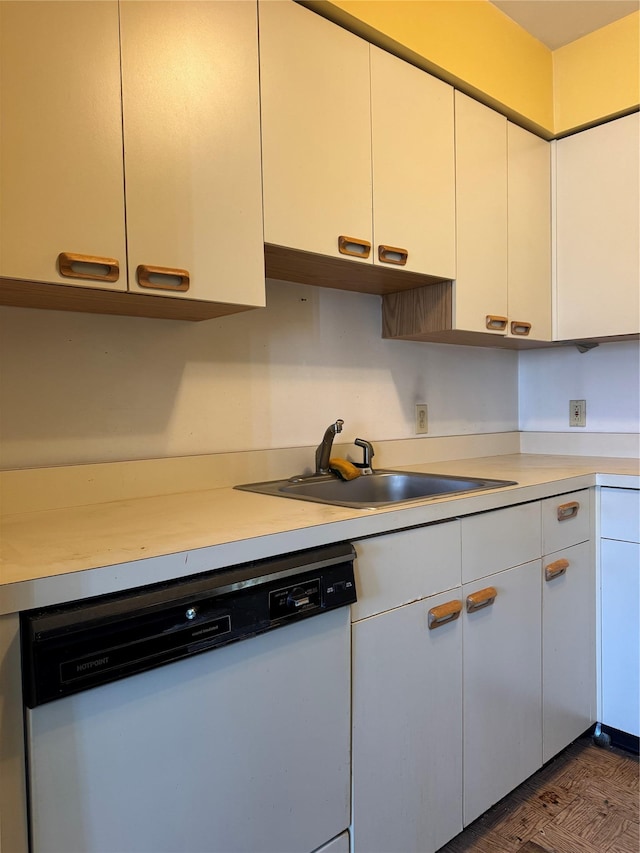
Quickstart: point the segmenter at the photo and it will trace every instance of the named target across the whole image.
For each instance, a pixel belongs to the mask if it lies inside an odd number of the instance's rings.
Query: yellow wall
[[[638,92],[640,75],[638,59],[640,39],[640,11],[553,52],[502,13],[487,0],[318,0],[301,0],[307,5],[422,66],[548,138],[634,108],[640,103]]]
[[[591,123],[596,119],[613,116],[640,104],[640,12],[636,12],[565,46],[553,52],[554,75],[555,133],[561,133]]]
[[[330,5],[349,15],[404,47],[411,53],[426,60],[424,67],[469,91],[485,94],[488,104],[493,102],[549,131],[553,128],[552,52],[486,0],[334,0]],[[334,17],[322,4],[313,4],[319,11]]]

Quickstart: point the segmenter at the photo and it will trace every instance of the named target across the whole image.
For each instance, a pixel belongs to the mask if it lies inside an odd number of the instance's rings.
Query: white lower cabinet
[[[640,494],[639,490],[616,488],[602,488],[601,494],[600,516],[601,520],[600,560],[601,582],[601,721],[604,725],[636,737],[640,736]]]
[[[547,761],[587,730],[596,720],[595,590],[595,561],[591,543],[591,492],[585,489],[542,500],[543,566],[542,582],[543,700],[543,762]]]
[[[460,588],[359,621],[353,627],[353,736],[352,749],[353,771],[353,818],[354,850],[358,853],[388,853],[393,850],[408,853],[424,853],[438,849],[462,830],[462,626],[459,617],[430,630],[428,612],[453,602],[460,606]]]
[[[376,537],[357,543],[356,579],[359,601],[352,608],[352,676],[353,848],[356,853],[432,853],[462,830],[462,644],[460,586],[460,522],[452,521]]]
[[[463,595],[467,611],[477,606],[477,610],[465,613],[463,625],[464,765],[464,825],[469,824],[538,769],[541,764],[541,584],[540,561],[536,560],[465,585]]]
[[[602,575],[601,599],[602,613],[602,723],[636,737],[640,736],[640,700],[639,680],[640,662],[639,656],[640,640],[640,544],[611,540],[603,540],[601,545]]]
[[[543,763],[547,761],[587,730],[596,719],[595,656],[595,577],[591,543],[587,541],[545,557],[543,567],[542,614],[543,670]]]
[[[352,608],[352,774],[352,825],[354,853],[433,853],[557,754],[595,721],[595,603],[594,562],[590,539],[590,491],[584,490],[356,542],[356,577],[359,601]]]

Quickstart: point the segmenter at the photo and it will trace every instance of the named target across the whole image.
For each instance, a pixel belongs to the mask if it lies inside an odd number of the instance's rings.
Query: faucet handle
[[[371,443],[361,438],[356,438],[354,442],[355,445],[361,447],[363,450],[363,463],[354,463],[357,467],[371,469],[371,461],[375,453]]]

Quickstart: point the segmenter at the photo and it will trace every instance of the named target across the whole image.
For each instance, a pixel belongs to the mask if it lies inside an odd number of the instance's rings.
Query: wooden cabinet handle
[[[508,318],[496,315],[486,315],[486,328],[492,330],[498,330],[502,331],[506,329],[508,320]]]
[[[563,558],[555,561],[545,567],[545,580],[549,581],[564,574],[569,566],[569,561]]]
[[[558,506],[557,511],[557,520],[560,522],[568,520],[577,516],[580,507],[580,503],[576,501],[572,501]]]
[[[189,290],[190,282],[189,272],[185,270],[146,265],[139,265],[136,272],[138,284],[143,287],[164,290],[179,291],[183,292]]]
[[[119,263],[117,259],[63,252],[58,255],[58,268],[61,275],[65,277],[113,282],[119,279]]]
[[[378,258],[380,262],[398,265],[406,265],[408,257],[408,250],[400,248],[384,245],[378,245]]]
[[[338,239],[338,244],[339,252],[346,255],[364,258],[368,258],[371,250],[371,244],[367,241],[342,235],[340,235]]]
[[[432,630],[457,619],[462,609],[462,603],[458,600],[453,600],[431,608],[428,612],[428,628]]]
[[[518,321],[512,321],[510,326],[512,335],[525,336],[529,336],[531,329],[531,323]]]
[[[487,607],[493,604],[498,594],[496,588],[492,587],[487,587],[471,594],[466,599],[466,607],[467,613],[471,613],[483,608]]]

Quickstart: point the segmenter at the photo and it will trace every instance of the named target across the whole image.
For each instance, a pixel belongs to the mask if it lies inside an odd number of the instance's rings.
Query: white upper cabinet
[[[271,0],[260,4],[260,33],[265,239],[267,244],[442,278],[455,277],[455,196],[453,110],[453,88],[344,30],[290,0]]]
[[[557,141],[557,213],[556,326],[554,338],[558,340],[639,333],[640,327],[640,137],[640,116],[636,113]]]
[[[290,0],[270,0],[259,4],[265,242],[325,255],[342,257],[339,245],[355,260],[372,261],[371,152],[369,74],[369,44]]]
[[[508,162],[508,336],[543,341],[551,341],[551,149],[548,142],[509,122],[507,126]]]
[[[124,0],[121,5],[123,96],[127,217],[130,290],[201,300],[257,306],[264,305],[264,285],[261,184],[257,26],[257,8],[254,2],[135,2]]]
[[[125,221],[123,183],[118,7],[116,0],[93,2],[0,2],[0,124],[2,131],[0,155],[0,276],[12,279],[126,290]]]
[[[456,207],[457,237],[457,273],[455,289],[454,329],[505,334],[508,320],[507,276],[507,120],[503,116],[457,91],[455,95]]]
[[[469,343],[526,347],[528,341],[547,341],[551,339],[551,201],[550,148],[547,142],[508,122],[504,117],[456,91],[455,96],[455,119],[457,263],[457,280],[406,292],[385,294],[383,301],[383,336],[402,339]]]
[[[257,6],[256,2],[144,2],[0,2],[1,74],[0,271],[1,303],[97,312],[201,319],[264,304]],[[74,288],[47,287],[43,284],[69,284]]]
[[[373,231],[376,263],[401,263],[406,256],[405,269],[449,279],[455,278],[455,180],[453,88],[409,64],[371,45],[371,102],[373,169]]]

